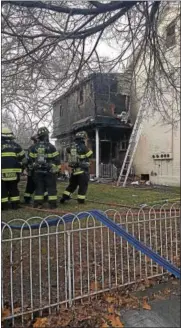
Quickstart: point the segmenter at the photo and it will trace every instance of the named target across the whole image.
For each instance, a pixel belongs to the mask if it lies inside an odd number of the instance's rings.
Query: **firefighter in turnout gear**
[[[71,144],[70,148],[67,148],[67,151],[69,159],[69,165],[72,169],[72,172],[70,178],[68,187],[66,189],[63,194],[61,200],[60,198],[60,203],[64,203],[67,200],[69,200],[71,195],[76,189],[78,186],[78,194],[77,199],[78,203],[84,203],[85,201],[85,196],[88,188],[89,174],[89,158],[92,156],[93,152],[87,148],[85,144],[85,140],[87,137],[86,132],[82,131],[82,132],[77,133],[75,137],[75,141]]]
[[[59,160],[59,153],[53,145],[49,141],[49,132],[46,127],[38,128],[38,132],[37,134],[38,138],[38,142],[32,147],[29,153],[29,164],[33,166],[34,172],[35,186],[34,203],[34,207],[41,207],[43,202],[45,187],[48,193],[48,199],[50,208],[56,208],[57,195],[56,184],[56,175],[58,170]]]
[[[2,128],[1,137],[1,194],[2,210],[8,209],[9,203],[10,200],[13,209],[18,209],[19,207],[20,196],[19,195],[18,184],[22,170],[22,161],[25,157],[25,153],[21,146],[14,141],[15,138],[12,132],[7,128]]]
[[[27,178],[27,182],[25,191],[24,196],[24,200],[26,204],[30,204],[30,203],[32,199],[33,194],[35,190],[34,172],[33,165],[28,165],[28,162],[29,154],[34,145],[38,142],[38,138],[37,135],[33,135],[31,138],[31,139],[33,142],[33,144],[29,147],[28,152],[28,158],[25,159],[24,164],[24,168],[28,169],[27,170],[28,175]],[[45,190],[44,197],[44,201],[48,200],[48,194]]]

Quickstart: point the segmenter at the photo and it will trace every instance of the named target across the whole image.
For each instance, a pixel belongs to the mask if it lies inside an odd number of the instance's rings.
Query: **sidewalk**
[[[147,328],[156,327],[180,327],[180,280],[176,285],[172,285],[168,283],[166,287],[172,291],[166,299],[162,299],[150,300],[149,303],[151,307],[150,311],[142,309],[138,310],[129,310],[121,312],[121,320],[125,327],[143,327]],[[158,286],[149,289],[145,295],[151,297],[155,292],[162,291],[162,285]],[[138,293],[136,293],[139,297]]]

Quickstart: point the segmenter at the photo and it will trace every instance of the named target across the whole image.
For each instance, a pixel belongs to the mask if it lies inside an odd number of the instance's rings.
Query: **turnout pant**
[[[35,191],[36,186],[35,182],[34,177],[35,176],[31,175],[27,177],[27,181],[26,188],[24,195],[24,199],[26,203],[30,203],[31,200],[33,196],[33,194]],[[44,186],[44,199],[45,201],[48,196],[48,192],[47,194],[46,190]]]
[[[24,200],[28,203],[29,203],[35,190],[35,183],[32,175],[31,175],[27,177],[27,182],[25,191],[24,196]]]
[[[19,192],[17,184],[18,184],[17,180],[9,181],[7,181],[1,180],[1,195],[2,209],[4,209],[8,208],[8,202],[10,201],[12,204],[12,208],[16,209],[20,200]]]
[[[77,175],[71,174],[68,187],[66,189],[63,194],[62,199],[63,201],[66,200],[70,199],[70,195],[77,189],[78,186],[78,192],[77,199],[79,203],[84,203],[88,187],[89,177],[88,173],[85,172]]]
[[[57,195],[56,184],[56,174],[55,174],[48,172],[42,173],[44,172],[35,172],[35,189],[34,202],[35,206],[37,204],[42,205],[44,199],[44,195],[45,189],[48,193],[48,201],[50,205],[56,206]]]

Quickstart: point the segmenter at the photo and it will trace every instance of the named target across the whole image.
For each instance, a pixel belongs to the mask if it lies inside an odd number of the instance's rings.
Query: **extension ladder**
[[[121,186],[125,187],[131,168],[135,152],[138,144],[142,129],[143,115],[143,114],[145,111],[147,101],[143,99],[139,108],[137,116],[131,135],[126,153],[123,164],[121,168],[120,174],[118,178],[117,185],[117,186],[121,185]]]

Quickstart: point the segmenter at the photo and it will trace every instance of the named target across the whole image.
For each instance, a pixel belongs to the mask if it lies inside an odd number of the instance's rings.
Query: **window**
[[[79,92],[79,102],[78,100],[79,104],[82,104],[84,100],[84,95],[83,88],[81,88]]]
[[[175,46],[176,40],[175,33],[175,29],[176,25],[174,20],[173,22],[172,22],[167,26],[166,31],[166,47],[168,48],[173,46],[174,44]]]
[[[114,113],[117,114],[121,114],[122,111],[126,111],[127,110],[126,107],[126,97],[128,96],[119,94],[118,96],[119,106],[116,106]]]
[[[115,80],[111,81],[110,90],[111,93],[116,93],[117,91],[117,81],[113,81]]]
[[[62,104],[60,104],[60,117],[64,116],[63,115],[63,111]]]

